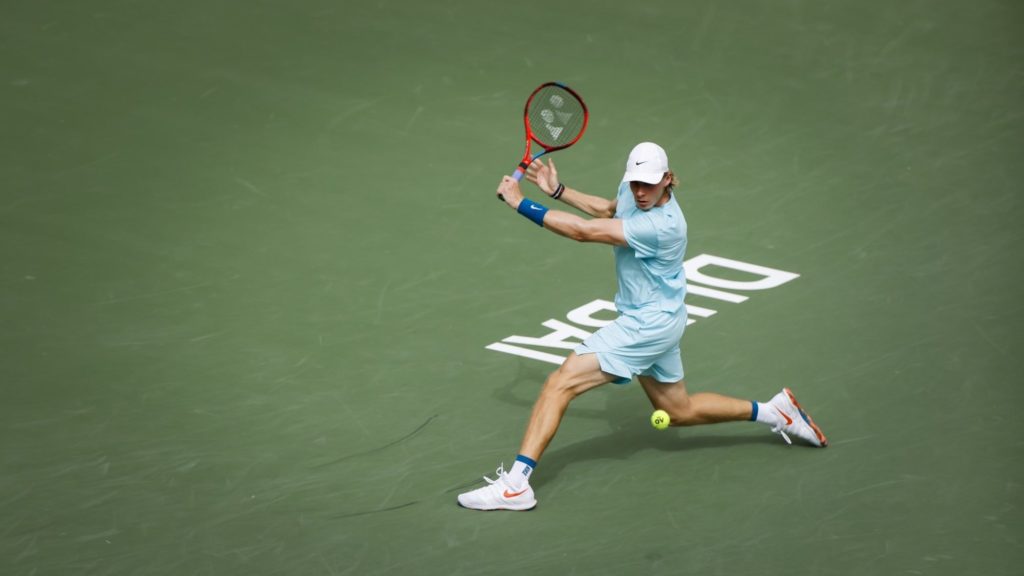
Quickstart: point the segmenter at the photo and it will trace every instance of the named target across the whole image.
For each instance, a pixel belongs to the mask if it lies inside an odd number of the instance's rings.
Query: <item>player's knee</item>
[[[693,406],[691,402],[686,402],[677,404],[668,408],[664,408],[670,415],[672,426],[687,426],[694,425],[700,422],[699,416]]]
[[[574,381],[572,374],[561,368],[551,373],[545,382],[543,389],[544,394],[566,397],[569,401],[580,394],[574,385]]]

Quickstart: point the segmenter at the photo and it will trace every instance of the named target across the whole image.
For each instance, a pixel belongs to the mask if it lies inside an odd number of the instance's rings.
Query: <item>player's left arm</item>
[[[518,182],[506,175],[497,189],[498,196],[509,206],[530,219],[557,234],[581,242],[594,242],[612,245],[627,246],[622,220],[609,218],[596,218],[588,220],[568,212],[548,209],[544,206],[523,198]]]

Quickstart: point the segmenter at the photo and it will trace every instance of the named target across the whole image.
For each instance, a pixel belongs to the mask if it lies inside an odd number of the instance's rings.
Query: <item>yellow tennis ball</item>
[[[670,425],[670,416],[663,410],[655,410],[651,416],[651,423],[653,427],[659,430],[664,430]]]

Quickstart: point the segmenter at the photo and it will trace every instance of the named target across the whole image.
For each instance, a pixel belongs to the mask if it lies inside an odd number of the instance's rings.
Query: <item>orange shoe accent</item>
[[[785,413],[776,407],[775,406],[776,411],[786,420],[786,425],[789,426],[793,424],[793,420]]]
[[[518,492],[514,493],[510,493],[508,489],[506,489],[503,493],[503,497],[508,498],[513,498],[518,496],[526,492],[526,491],[530,489],[528,488]]]
[[[828,446],[828,441],[822,430],[816,425],[810,415],[805,411],[802,408],[789,388],[784,388],[784,390],[790,400],[793,404],[807,420],[807,422],[815,433],[822,447]]]

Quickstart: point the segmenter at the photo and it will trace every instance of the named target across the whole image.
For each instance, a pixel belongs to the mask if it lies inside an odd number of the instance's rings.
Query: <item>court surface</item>
[[[1024,560],[1021,357],[1024,146],[1024,9],[1016,2],[753,1],[556,2],[102,1],[7,3],[0,19],[0,568],[4,575],[99,574],[610,574],[1015,574]],[[687,303],[704,310],[682,340],[689,388],[764,400],[789,385],[833,441],[824,451],[788,445],[759,425],[744,423],[657,432],[648,423],[650,408],[638,384],[601,388],[575,401],[533,478],[540,505],[533,513],[474,513],[456,507],[454,496],[514,457],[535,394],[553,363],[486,347],[552,335],[550,320],[587,332],[574,318],[606,319],[615,288],[610,248],[572,243],[539,229],[494,200],[494,188],[522,155],[521,104],[534,85],[561,79],[581,92],[593,116],[580,144],[555,156],[563,181],[588,193],[613,195],[629,148],[643,139],[662,143],[682,181],[680,200],[690,226],[688,258],[724,259],[797,275],[769,290],[724,289],[742,302],[691,294]],[[700,270],[720,283],[757,282],[756,273],[712,264]],[[565,349],[520,343],[516,348],[563,357]]]

